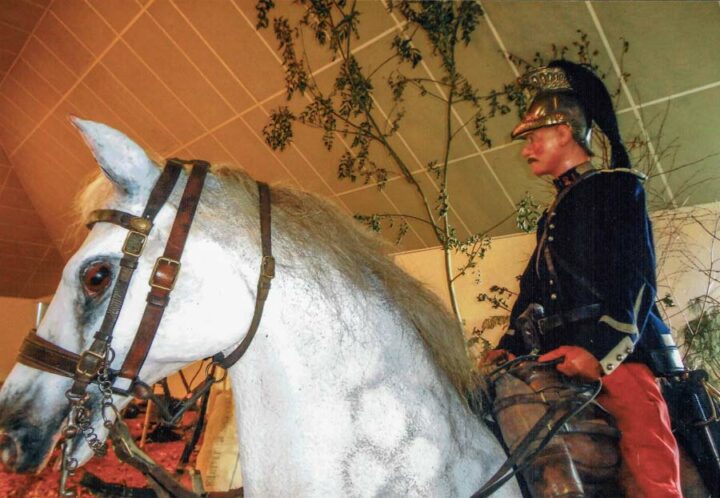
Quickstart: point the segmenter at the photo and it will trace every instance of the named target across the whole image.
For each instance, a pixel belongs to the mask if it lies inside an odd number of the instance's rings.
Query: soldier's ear
[[[572,135],[572,130],[569,125],[563,123],[556,127],[558,135],[558,142],[564,146],[571,142],[574,142],[573,133]]]

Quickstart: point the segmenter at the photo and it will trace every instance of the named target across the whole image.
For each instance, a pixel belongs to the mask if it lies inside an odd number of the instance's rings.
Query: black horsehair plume
[[[549,63],[548,67],[558,67],[565,73],[575,94],[591,120],[595,122],[609,140],[611,147],[611,153],[610,168],[630,168],[630,159],[620,136],[619,129],[611,98],[607,89],[598,76],[587,66],[564,60],[554,60]]]

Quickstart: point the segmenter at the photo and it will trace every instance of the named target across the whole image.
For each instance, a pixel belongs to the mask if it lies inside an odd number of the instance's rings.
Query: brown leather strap
[[[157,260],[151,275],[150,282],[151,289],[146,298],[147,304],[135,337],[121,368],[120,376],[129,380],[131,385],[136,380],[152,344],[180,269],[180,261],[189,232],[199,201],[205,178],[210,167],[209,163],[202,161],[193,161],[194,165],[186,185],[163,255]]]
[[[147,235],[152,227],[152,222],[145,218],[121,211],[112,209],[99,209],[90,213],[86,225],[89,229],[99,222],[106,222],[118,225],[128,230],[142,233]]]
[[[176,160],[169,160],[151,192],[141,219],[119,211],[114,213],[110,210],[96,211],[91,218],[95,222],[101,221],[116,222],[125,228],[125,222],[141,230],[130,230],[122,249],[123,253],[118,274],[101,327],[96,333],[93,342],[90,347],[79,355],[70,392],[73,396],[80,397],[84,396],[87,386],[96,378],[99,371],[105,362],[105,353],[112,338],[113,331],[123,305],[132,277],[145,244],[147,234],[151,229],[155,217],[172,192],[182,169],[182,163]],[[140,223],[139,219],[146,220],[146,224]]]
[[[258,182],[260,210],[262,258],[261,269],[258,283],[254,313],[248,330],[242,342],[227,357],[220,353],[214,356],[213,361],[225,369],[228,369],[237,362],[248,349],[258,329],[262,316],[263,308],[271,287],[271,282],[275,275],[275,261],[272,255],[271,238],[271,194],[268,184]]]
[[[22,364],[44,371],[72,378],[74,375],[78,361],[80,357],[78,354],[68,351],[37,335],[37,331],[33,328],[25,338],[21,346],[17,357],[17,361]]]

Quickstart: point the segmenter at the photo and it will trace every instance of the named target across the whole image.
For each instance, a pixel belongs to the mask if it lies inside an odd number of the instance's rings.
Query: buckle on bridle
[[[261,275],[267,279],[271,279],[275,277],[275,258],[272,256],[263,256],[261,266]]]
[[[169,258],[163,256],[158,258],[155,263],[149,282],[149,286],[168,291],[173,291],[181,265],[179,261]],[[166,266],[166,272],[163,273],[169,277],[169,282],[160,283],[159,270],[161,265]]]
[[[122,252],[127,255],[136,257],[140,256],[144,247],[147,237],[147,235],[137,231],[129,231],[123,245]]]
[[[95,377],[100,370],[100,366],[105,360],[105,356],[106,355],[89,350],[85,350],[80,354],[80,358],[76,367],[76,374],[90,378]],[[87,368],[82,364],[88,363]],[[87,358],[89,357],[95,358],[93,359],[95,360]]]

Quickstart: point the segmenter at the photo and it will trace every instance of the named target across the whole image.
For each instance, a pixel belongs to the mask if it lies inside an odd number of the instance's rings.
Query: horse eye
[[[91,264],[83,271],[82,278],[83,292],[89,297],[95,297],[99,295],[108,288],[112,279],[112,266],[106,262],[96,262]]]

